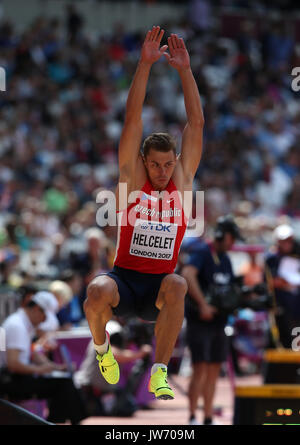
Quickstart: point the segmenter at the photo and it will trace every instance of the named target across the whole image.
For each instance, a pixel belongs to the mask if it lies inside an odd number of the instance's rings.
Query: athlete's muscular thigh
[[[88,286],[87,291],[87,295],[86,306],[92,306],[95,310],[100,306],[109,305],[115,307],[119,304],[120,298],[117,285],[115,281],[110,277],[106,275],[100,275],[102,276],[95,277]]]
[[[184,299],[187,291],[187,284],[185,279],[176,273],[172,273],[165,276],[162,281],[156,302],[156,306],[160,311],[165,303],[175,304],[180,300]]]

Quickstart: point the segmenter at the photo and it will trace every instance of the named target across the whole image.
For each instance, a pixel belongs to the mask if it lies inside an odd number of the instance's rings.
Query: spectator
[[[40,353],[31,355],[31,345],[37,326],[45,320],[48,312],[51,311],[51,302],[48,295],[44,293],[37,293],[32,298],[25,308],[21,308],[15,313],[9,316],[3,324],[6,335],[6,370],[1,372],[1,394],[7,396],[12,399],[24,400],[36,397],[48,400],[48,406],[49,410],[48,421],[56,423],[61,423],[71,419],[72,424],[78,424],[85,416],[85,409],[70,377],[56,377],[53,371],[61,371],[65,369],[65,366],[56,364],[50,361],[47,357]]]
[[[33,284],[26,284],[28,285],[24,285],[19,288],[18,291],[20,295],[20,307],[25,308],[31,299],[33,295],[37,293],[37,287]]]
[[[266,59],[268,66],[275,70],[285,70],[290,63],[293,50],[293,40],[290,32],[287,26],[287,24],[282,21],[277,21],[272,24],[270,31],[265,34],[263,41]]]
[[[274,232],[274,236],[276,243],[275,250],[269,252],[265,261],[265,276],[270,289],[273,293],[276,304],[276,322],[279,332],[279,338],[282,346],[289,349],[292,343],[292,328],[300,326],[300,307],[299,303],[300,293],[300,247],[295,238],[293,229],[290,225],[284,224],[277,227]]]
[[[67,23],[68,33],[70,41],[70,43],[74,43],[79,36],[79,34],[83,25],[83,19],[81,14],[76,10],[75,6],[70,4],[67,8]]]
[[[65,307],[61,308],[57,315],[61,327],[72,326],[77,326],[81,321],[85,319],[83,310],[84,292],[82,292],[83,284],[82,278],[79,273],[74,271],[70,269],[66,269],[61,276],[61,279],[67,283],[70,287],[72,291],[72,298],[70,302]]]
[[[56,280],[51,283],[49,287],[49,291],[54,295],[58,303],[58,308],[59,310],[67,305],[71,300],[73,293],[72,295],[72,290],[70,286],[66,283],[60,280]]]
[[[80,254],[71,256],[71,266],[74,270],[79,272],[83,278],[86,285],[98,274],[107,270],[108,268],[106,254],[106,237],[104,233],[101,229],[97,228],[89,228],[85,233],[85,237],[87,244],[87,252]]]
[[[49,292],[42,292],[46,293],[52,304],[46,320],[38,326],[38,330],[41,335],[42,331],[44,333],[56,331],[59,327],[59,321],[57,317],[57,313],[69,303],[72,297],[72,291],[69,285],[60,280],[56,280],[50,284],[49,288]],[[37,293],[40,294],[41,292]]]
[[[54,266],[57,272],[55,273],[59,274],[63,272],[68,267],[68,263],[67,258],[64,257],[62,252],[63,244],[65,240],[63,235],[60,233],[56,233],[51,239],[54,249],[54,253],[50,260],[49,261],[49,265]]]
[[[11,23],[0,24],[1,65],[8,73],[7,90],[0,103],[1,124],[0,129],[0,258],[3,281],[7,284],[10,273],[25,270],[30,275],[47,276],[54,280],[67,267],[73,266],[73,259],[68,265],[65,247],[82,239],[86,230],[95,224],[96,190],[111,189],[116,185],[117,148],[127,92],[141,41],[140,33],[116,27],[109,33],[100,33],[94,40],[83,25],[84,18],[81,9],[69,6],[66,21],[43,18],[35,21],[21,33]],[[229,38],[215,28],[219,15],[218,7],[212,9],[208,1],[190,1],[190,7],[195,13],[189,21],[169,22],[170,33],[177,29],[188,39],[193,67],[204,106],[205,121],[203,158],[195,180],[195,188],[205,189],[205,224],[210,231],[219,215],[234,211],[238,202],[245,199],[254,204],[248,219],[249,223],[258,213],[276,218],[279,211],[297,219],[299,214],[298,181],[300,165],[297,159],[299,140],[299,111],[297,107],[296,93],[292,92],[283,67],[288,65],[295,46],[293,40],[278,22],[263,34],[253,19],[250,26],[247,21],[240,36]],[[178,87],[178,77],[170,77],[162,61],[157,67],[161,75],[154,77],[144,110],[145,131],[149,133],[164,128],[180,140],[183,128],[183,98]],[[106,227],[110,264],[117,231]],[[85,277],[91,272],[76,253],[74,257],[74,267]],[[7,249],[16,253],[15,259],[2,262],[2,255]],[[107,246],[100,264],[94,270],[107,269]],[[52,259],[50,241],[54,241],[56,250]]]

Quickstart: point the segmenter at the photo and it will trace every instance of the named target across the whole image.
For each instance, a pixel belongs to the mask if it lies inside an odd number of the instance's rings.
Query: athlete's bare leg
[[[176,274],[168,274],[162,281],[158,296],[156,301],[156,305],[160,311],[157,319],[155,328],[156,344],[155,362],[167,365],[171,357],[175,344],[176,340],[181,329],[184,317],[184,300],[187,290],[187,285],[185,279]]]
[[[104,344],[105,340],[106,340],[105,329],[107,322],[113,317],[112,307],[116,307],[119,303],[120,298],[117,285],[113,279],[103,274],[102,276],[96,277],[89,285],[87,289],[87,298],[84,303],[84,309],[85,313],[93,338],[95,344],[100,345]]]

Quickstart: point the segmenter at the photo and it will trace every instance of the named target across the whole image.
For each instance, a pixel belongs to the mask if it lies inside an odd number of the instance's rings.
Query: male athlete
[[[199,93],[190,66],[190,59],[183,40],[173,33],[168,39],[168,45],[160,46],[164,31],[158,25],[146,34],[137,69],[127,98],[125,121],[119,145],[119,183],[116,191],[118,214],[118,240],[113,270],[97,277],[89,284],[84,309],[92,334],[100,370],[107,383],[116,384],[119,379],[119,367],[112,353],[108,335],[105,330],[106,324],[113,316],[137,316],[145,320],[156,321],[155,328],[156,345],[155,362],[151,370],[149,389],[159,399],[174,399],[174,394],[167,381],[167,366],[184,319],[184,298],[187,291],[187,285],[185,279],[174,273],[180,246],[186,227],[188,215],[184,215],[181,198],[185,191],[192,191],[193,179],[200,161],[202,148],[202,135],[204,122]],[[142,110],[149,75],[152,64],[159,60],[164,54],[169,64],[178,71],[182,85],[187,116],[187,122],[183,133],[180,159],[176,154],[175,143],[171,136],[165,133],[157,133],[150,135],[144,142],[142,155],[140,151],[143,131]],[[121,186],[127,184],[127,199],[131,192],[139,191],[138,200],[127,207],[119,205],[121,201]]]

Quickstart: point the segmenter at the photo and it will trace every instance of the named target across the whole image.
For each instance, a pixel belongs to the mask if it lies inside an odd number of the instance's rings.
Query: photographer
[[[230,216],[218,218],[213,242],[209,244],[203,241],[198,242],[194,249],[190,253],[187,261],[181,273],[188,283],[188,294],[186,300],[187,343],[191,351],[192,358],[193,372],[189,387],[190,424],[197,424],[195,417],[198,399],[201,393],[204,399],[204,424],[212,424],[213,406],[213,401],[217,379],[219,375],[222,362],[226,360],[228,347],[227,340],[224,330],[228,316],[219,312],[217,308],[207,302],[207,297],[212,288],[220,288],[220,295],[223,288],[227,288],[234,281],[234,277],[231,262],[226,252],[231,249],[236,239],[242,239],[237,225]]]
[[[285,348],[291,348],[293,338],[292,333],[293,328],[300,326],[300,271],[300,248],[299,244],[296,240],[293,228],[285,223],[277,227],[274,231],[274,238],[277,245],[268,254],[265,263],[265,274],[267,282],[273,294],[276,304],[276,323],[279,333],[279,338],[281,345]]]

